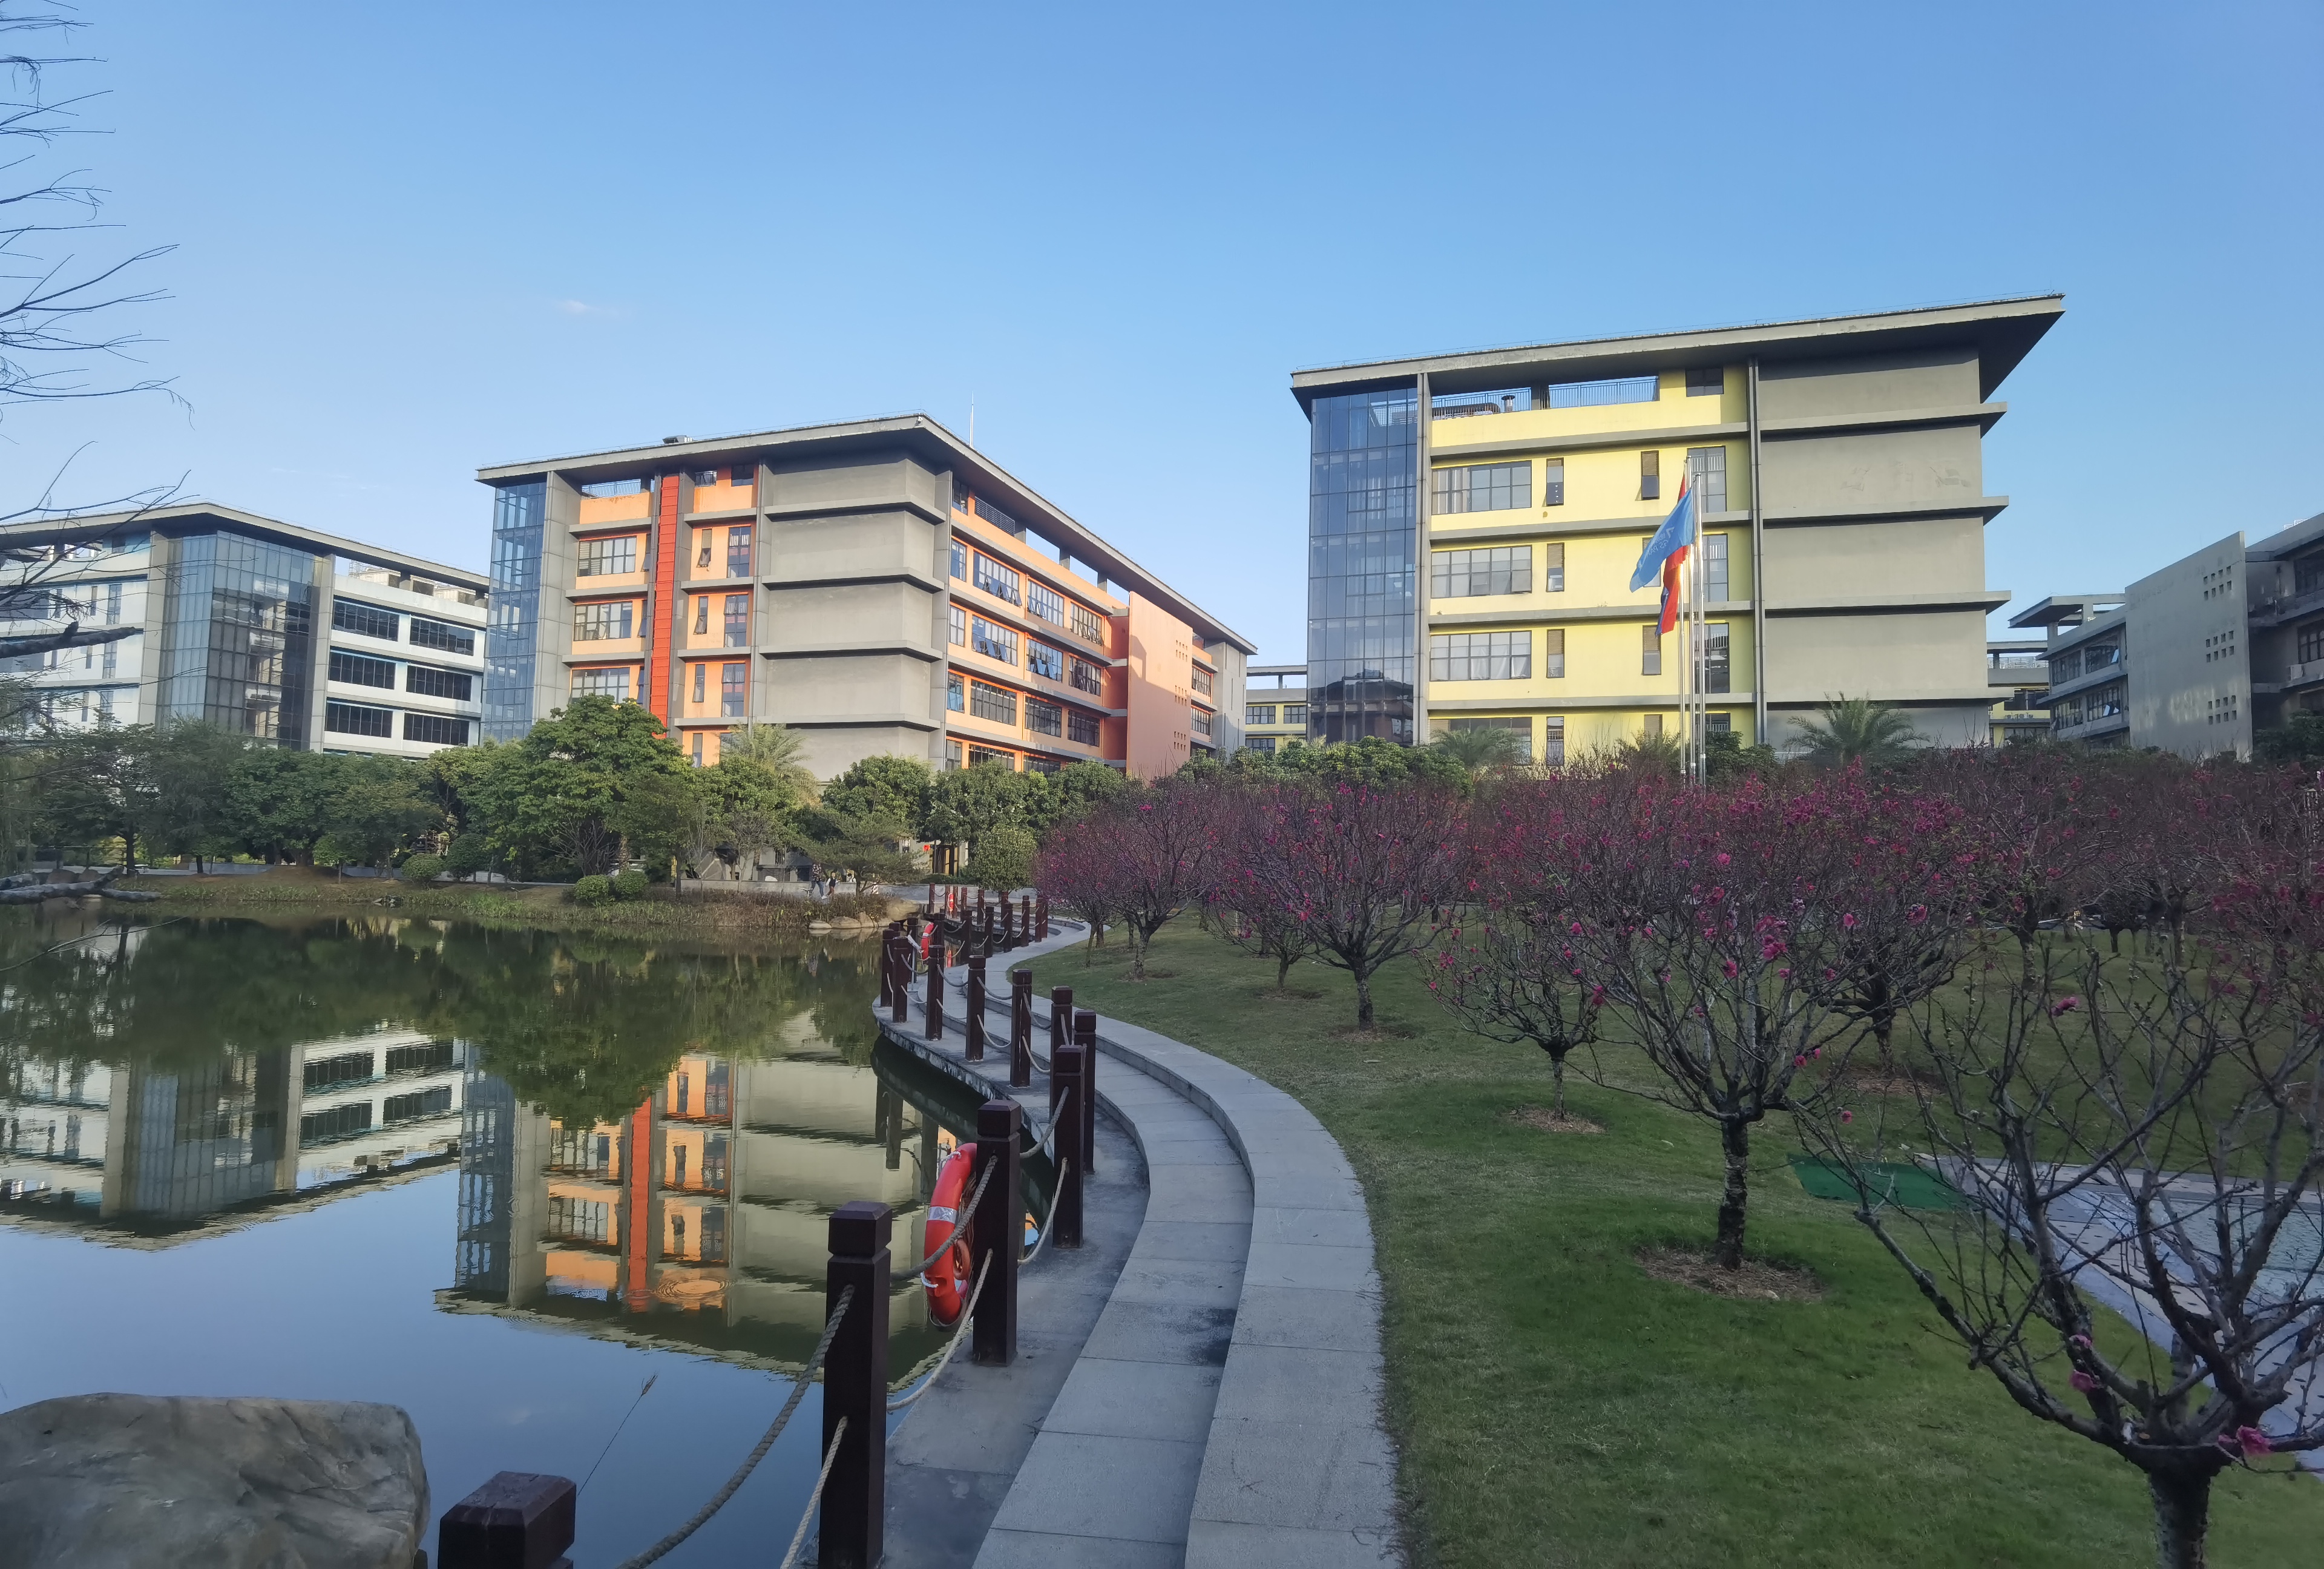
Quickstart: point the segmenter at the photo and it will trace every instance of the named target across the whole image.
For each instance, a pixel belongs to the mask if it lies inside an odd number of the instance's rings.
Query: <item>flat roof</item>
[[[1665,371],[1755,355],[1764,361],[1814,358],[1972,343],[1979,353],[1981,397],[1987,397],[2064,312],[2061,292],[1895,310],[1567,341],[1329,365],[1294,371],[1291,392],[1305,411],[1316,396],[1410,383],[1421,372],[1430,374],[1432,394],[1482,392],[1544,382],[1589,381]]]
[[[92,541],[123,531],[148,530],[176,537],[222,529],[322,555],[336,556],[483,593],[490,589],[487,575],[206,502],[191,501],[165,506],[0,526],[0,546]]]
[[[1226,641],[1248,654],[1257,652],[1256,644],[1227,626],[923,412],[675,441],[479,467],[476,478],[487,485],[543,476],[553,470],[576,485],[639,476],[639,472],[709,466],[742,455],[774,464],[904,449],[937,469],[952,469],[975,494],[991,501],[1032,531],[1187,621],[1197,631]]]
[[[2319,513],[2255,542],[2248,548],[2248,557],[2253,559],[2266,560],[2276,559],[2310,545],[2324,536],[2324,513]]]
[[[2058,595],[2045,597],[2011,618],[2008,624],[2014,627],[2052,627],[2072,622],[2088,621],[2105,610],[2121,606],[2128,596],[2117,591],[2110,593]]]

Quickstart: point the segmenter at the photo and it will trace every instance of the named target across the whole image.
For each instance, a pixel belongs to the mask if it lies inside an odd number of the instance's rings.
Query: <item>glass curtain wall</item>
[[[1308,662],[1310,740],[1349,743],[1370,734],[1407,745],[1413,741],[1417,613],[1416,573],[1418,404],[1416,387],[1318,398],[1312,406]]]
[[[296,748],[307,745],[314,674],[317,558],[310,553],[230,534],[210,533],[180,539],[164,604],[157,719],[207,721],[233,732]]]
[[[491,584],[481,728],[482,739],[507,741],[522,738],[533,723],[535,668],[542,573],[546,485],[544,480],[499,486],[495,496],[491,564]]]

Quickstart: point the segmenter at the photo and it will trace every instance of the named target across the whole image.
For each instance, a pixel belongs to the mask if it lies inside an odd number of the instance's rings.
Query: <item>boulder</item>
[[[0,1569],[413,1569],[430,1518],[429,1498],[418,1435],[407,1414],[389,1405],[235,1398],[160,1398],[107,1393],[51,1399],[0,1415]]]

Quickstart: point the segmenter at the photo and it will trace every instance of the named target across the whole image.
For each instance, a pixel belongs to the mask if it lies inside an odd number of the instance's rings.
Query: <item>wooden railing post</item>
[[[974,1213],[970,1277],[973,1289],[977,1270],[987,1271],[972,1324],[972,1353],[978,1365],[1012,1365],[1017,1347],[1018,1307],[1018,1262],[1022,1245],[1023,1217],[1019,1190],[1019,1147],[1023,1112],[1016,1101],[989,1100],[979,1108],[973,1181],[984,1184],[982,1197]],[[993,1170],[990,1183],[983,1183],[987,1168]]]
[[[890,935],[890,946],[892,976],[890,996],[890,1021],[899,1025],[906,1023],[908,1016],[911,939],[903,922],[899,922],[897,930]]]
[[[559,1476],[502,1471],[445,1512],[440,1524],[436,1561],[440,1569],[495,1569],[505,1564],[570,1569],[570,1559],[563,1555],[575,1538],[576,1490],[571,1480]]]
[[[927,885],[927,912],[932,918],[936,913],[937,901],[936,885],[932,879]]]
[[[1016,968],[1010,972],[1011,985],[1011,1017],[1010,1083],[1012,1087],[1029,1087],[1032,1074],[1033,1001],[1033,977],[1030,969]]]
[[[1074,1112],[1078,1132],[1076,1163],[1081,1171],[1094,1172],[1094,1126],[1097,1100],[1096,1065],[1099,1056],[1096,1028],[1098,1016],[1091,1010],[1076,1010],[1074,1016],[1074,1041],[1082,1048],[1081,1083],[1083,1093]],[[1064,1135],[1061,1131],[1058,1148],[1064,1148]]]
[[[931,1040],[942,1039],[945,1031],[944,994],[945,988],[945,952],[942,935],[937,933],[928,955],[925,1008],[925,1037]]]
[[[827,1352],[823,1371],[823,1437],[817,1457],[829,1451],[840,1420],[847,1420],[822,1499],[817,1561],[827,1569],[875,1569],[882,1555],[890,1288],[892,1210],[885,1204],[857,1199],[840,1205],[829,1219],[825,1320],[835,1308],[842,1292],[853,1285],[855,1293]]]
[[[986,1044],[987,974],[985,955],[981,952],[970,955],[964,1002],[965,1058],[970,1061],[981,1061],[984,1058]]]
[[[1078,1249],[1084,1242],[1084,1213],[1082,1183],[1087,1167],[1077,1147],[1081,1122],[1080,1109],[1087,1095],[1084,1068],[1085,1050],[1077,1043],[1060,1048],[1052,1060],[1051,1092],[1051,1117],[1054,1129],[1053,1164],[1058,1173],[1049,1221],[1053,1245]]]
[[[1050,937],[1050,901],[1046,894],[1039,898],[1037,907],[1038,933],[1036,940],[1045,941]]]
[[[1072,1020],[1074,992],[1070,986],[1058,986],[1052,989],[1049,1036],[1050,1057],[1054,1065],[1056,1052],[1073,1039]]]
[[[877,1011],[885,1013],[891,1008],[894,969],[894,937],[897,923],[891,922],[883,928],[880,936],[880,953],[878,967],[878,996]]]

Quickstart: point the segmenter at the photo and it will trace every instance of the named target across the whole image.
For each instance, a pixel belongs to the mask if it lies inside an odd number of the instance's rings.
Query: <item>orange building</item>
[[[1199,750],[1226,755],[1239,746],[1249,642],[924,415],[604,452],[479,470],[494,493],[493,619],[487,635],[484,735],[508,740],[585,692],[644,703],[698,764],[715,763],[724,734],[745,724],[780,724],[804,733],[808,767],[825,780],[868,755],[911,755],[940,769],[989,764],[1045,771],[1091,760],[1150,778],[1174,770]]]

